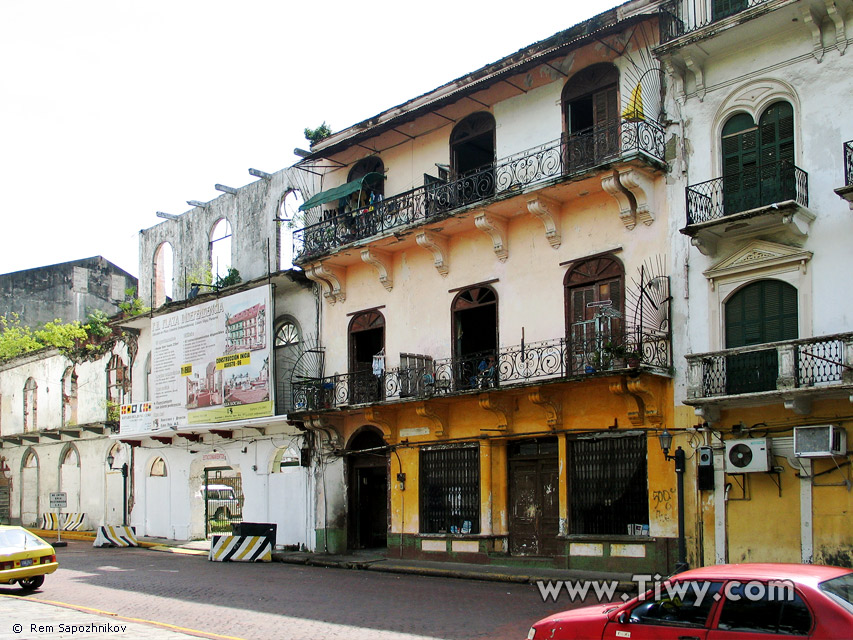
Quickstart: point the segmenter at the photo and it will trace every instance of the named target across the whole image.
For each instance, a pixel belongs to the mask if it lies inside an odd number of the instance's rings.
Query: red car
[[[656,640],[768,640],[774,638],[853,639],[853,570],[829,566],[767,563],[712,566],[686,571],[661,582],[644,585],[645,593],[624,603],[618,602],[589,606],[552,615],[534,624],[528,635],[529,640],[607,639]]]

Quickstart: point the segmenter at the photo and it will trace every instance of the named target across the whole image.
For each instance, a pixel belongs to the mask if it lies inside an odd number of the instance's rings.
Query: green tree
[[[6,359],[10,358],[43,348],[43,346],[33,334],[32,330],[28,327],[20,324],[20,319],[18,314],[12,313],[11,314],[0,316],[0,359]]]
[[[310,142],[312,146],[331,135],[333,130],[329,127],[324,120],[321,125],[313,129],[309,128],[305,128],[304,131],[305,138]]]

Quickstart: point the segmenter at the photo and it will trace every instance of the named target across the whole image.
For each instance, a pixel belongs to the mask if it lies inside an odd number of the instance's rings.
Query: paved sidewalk
[[[335,555],[319,553],[283,551],[273,551],[273,561],[303,565],[362,570],[515,583],[533,583],[539,580],[614,580],[619,582],[619,592],[636,592],[636,584],[631,581],[631,574],[593,571],[586,571],[518,566],[478,564],[391,558],[386,557],[384,550],[372,550],[344,555]],[[153,550],[207,556],[209,549],[209,542],[205,540],[189,541],[179,541],[156,538],[138,537],[140,545]],[[83,532],[68,532],[62,534],[64,539],[94,539],[94,534]],[[33,530],[37,534],[50,540],[56,537],[56,531]]]
[[[0,637],[21,640],[96,639],[113,638],[123,640],[182,640],[193,638],[225,639],[230,637],[184,629],[160,623],[130,619],[100,611],[84,609],[38,599],[37,595],[22,597],[11,595],[0,595]]]

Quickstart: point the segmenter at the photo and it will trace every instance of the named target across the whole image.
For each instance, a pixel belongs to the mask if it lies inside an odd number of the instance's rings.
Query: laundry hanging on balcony
[[[377,354],[373,356],[372,361],[372,371],[375,376],[380,377],[384,373],[385,367],[385,358],[384,349]]]
[[[306,201],[299,207],[299,211],[306,211],[317,206],[345,198],[355,193],[359,192],[359,201],[361,201],[361,192],[368,190],[373,186],[377,185],[380,181],[385,179],[385,175],[375,172],[371,172],[366,174],[362,177],[339,186],[317,193]]]

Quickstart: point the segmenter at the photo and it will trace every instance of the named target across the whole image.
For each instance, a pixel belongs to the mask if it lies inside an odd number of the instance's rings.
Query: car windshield
[[[850,573],[825,581],[819,584],[819,588],[826,593],[830,594],[846,608],[853,612],[853,573]]]
[[[0,548],[30,548],[43,545],[40,540],[25,530],[17,529],[9,529],[5,530],[0,530]]]

